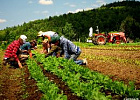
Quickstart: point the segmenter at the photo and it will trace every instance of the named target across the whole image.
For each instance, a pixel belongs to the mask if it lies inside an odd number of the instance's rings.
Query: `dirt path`
[[[13,100],[20,100],[22,97],[21,98],[22,94],[22,80],[23,82],[22,77],[22,71],[17,69],[9,68],[5,66],[6,67],[2,67],[2,69],[0,71],[0,78],[1,82],[0,95],[1,100],[6,100],[4,99]]]
[[[24,93],[28,94],[27,95],[26,99],[24,100],[40,100],[43,94],[42,94],[40,90],[39,92],[37,85],[36,86],[36,81],[34,79],[30,78],[30,74],[28,69],[26,65],[25,67],[24,78],[25,87],[26,85]]]
[[[31,79],[30,80],[30,76],[27,66],[24,66],[24,68],[22,70],[18,68],[14,69],[16,68],[11,68],[8,66],[3,66],[2,64],[2,68],[0,70],[0,100],[24,100],[22,99],[27,100],[40,100],[42,96],[42,93],[39,91],[37,85],[36,87],[36,83],[35,80]]]
[[[3,67],[2,62],[4,51],[0,50],[0,56],[1,54],[0,59],[0,99],[3,100],[20,100],[22,97],[23,92],[21,91],[23,90],[22,86],[23,78],[22,79],[23,75],[22,70],[11,68],[8,67],[10,66],[4,66]]]

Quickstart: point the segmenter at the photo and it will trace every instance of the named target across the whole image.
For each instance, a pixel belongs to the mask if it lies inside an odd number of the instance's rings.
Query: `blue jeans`
[[[69,55],[69,60],[74,60],[75,63],[79,65],[82,65],[83,64],[83,60],[77,60],[77,59],[81,53],[81,51],[79,47],[78,46],[77,53],[75,54]]]
[[[78,60],[74,61],[75,63],[79,65],[83,65],[83,60]]]

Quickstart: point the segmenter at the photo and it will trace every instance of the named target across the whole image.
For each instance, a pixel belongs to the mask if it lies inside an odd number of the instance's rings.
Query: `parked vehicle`
[[[126,40],[125,33],[123,32],[109,33],[99,33],[98,26],[97,28],[96,32],[97,30],[97,34],[92,34],[93,30],[92,31],[92,26],[90,29],[89,37],[91,37],[92,43],[96,45],[105,45],[107,42],[112,43],[118,44],[122,43],[126,43],[127,41]]]
[[[112,43],[118,44],[122,43],[126,43],[126,40],[125,33],[121,32],[116,32],[118,33],[110,33],[104,34],[98,33],[100,34],[94,34],[94,36],[92,36],[92,43],[96,45],[105,45],[107,42]]]

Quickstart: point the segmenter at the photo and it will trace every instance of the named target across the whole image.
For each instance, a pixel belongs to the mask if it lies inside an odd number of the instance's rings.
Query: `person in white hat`
[[[37,36],[47,37],[50,41],[51,37],[58,36],[58,33],[53,31],[49,31],[45,32],[39,31],[38,35]]]
[[[20,46],[24,44],[26,41],[27,37],[25,35],[21,35],[18,40],[14,40],[11,44],[10,43],[5,51],[3,62],[4,66],[5,65],[8,63],[11,65],[15,66],[17,63],[19,67],[22,68],[22,65],[19,59],[18,54]]]
[[[52,47],[51,48],[52,42],[51,44],[52,38],[54,38],[52,39],[59,37],[58,33],[53,31],[49,31],[45,32],[40,31],[37,36],[39,37],[43,37],[43,53],[45,53],[45,54],[49,52]],[[45,39],[46,38],[48,39]],[[47,41],[46,42],[46,40],[47,40]]]

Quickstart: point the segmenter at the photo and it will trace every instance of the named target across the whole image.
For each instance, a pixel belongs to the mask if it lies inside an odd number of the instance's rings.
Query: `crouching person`
[[[19,39],[18,40],[14,40],[7,48],[4,55],[3,64],[6,65],[7,63],[13,66],[14,66],[18,65],[20,69],[21,67],[22,69],[22,65],[19,59],[19,55],[18,57],[19,53],[19,50],[20,46],[24,44],[26,41],[27,37],[25,35],[21,35]]]
[[[44,39],[42,43],[43,47],[43,49],[42,53],[47,54],[48,53],[50,49],[50,45],[48,41],[48,39]]]
[[[58,46],[54,44],[50,44],[53,45],[50,47],[52,47],[48,53],[46,53],[45,57],[52,56],[61,57],[62,55],[62,49]]]
[[[58,46],[62,49],[62,51],[64,54],[64,58],[71,60],[74,60],[75,63],[79,65],[87,65],[87,60],[85,59],[81,60],[77,60],[77,59],[80,55],[81,53],[81,49],[72,42],[71,41],[67,39],[62,36],[60,37],[55,37],[51,39],[51,43],[52,43]]]
[[[19,55],[21,60],[25,60],[28,59],[28,56],[29,54],[30,58],[32,58],[32,54],[33,55],[31,51],[32,49],[36,49],[37,44],[36,40],[32,40],[31,42],[27,42],[25,43],[21,46],[20,47],[20,55]]]

